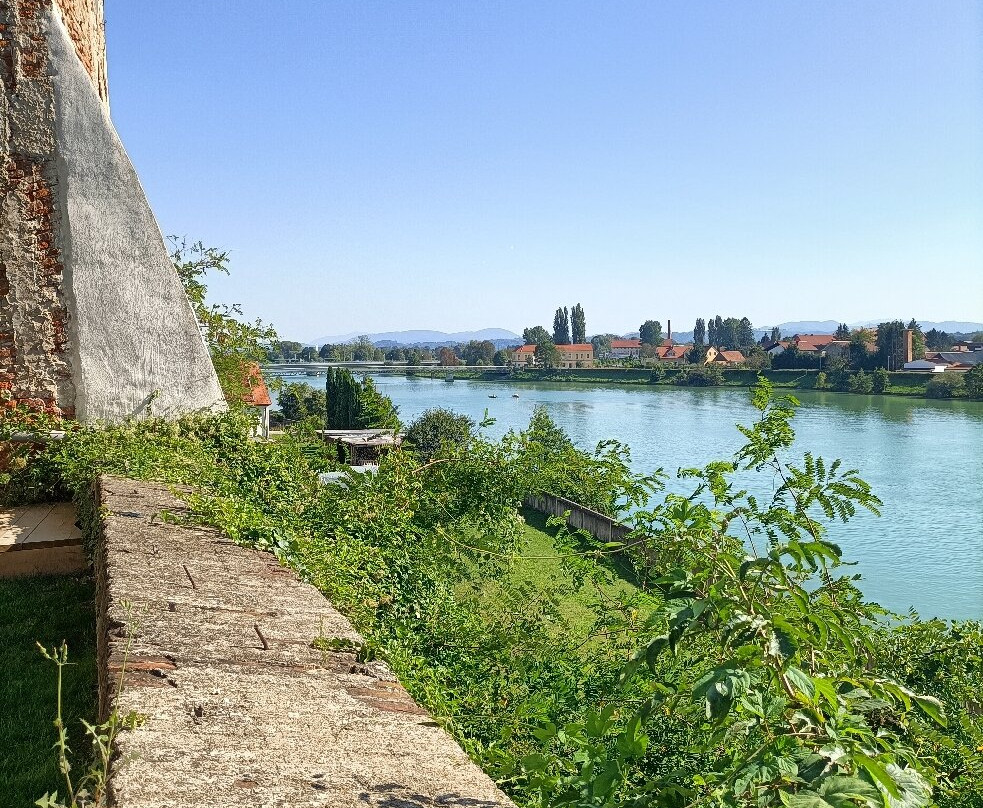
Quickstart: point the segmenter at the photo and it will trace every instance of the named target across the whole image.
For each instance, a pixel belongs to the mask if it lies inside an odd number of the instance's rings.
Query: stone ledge
[[[100,696],[101,711],[137,712],[146,718],[139,728],[121,733],[110,780],[113,803],[124,808],[178,808],[240,806],[380,806],[406,808],[438,805],[513,806],[434,720],[412,700],[383,662],[359,663],[351,652],[315,650],[310,644],[319,636],[361,642],[358,632],[320,594],[267,554],[235,546],[218,532],[160,521],[160,511],[180,512],[184,506],[164,486],[102,476],[95,487],[102,534],[96,553]],[[129,635],[131,643],[122,693],[115,693]]]

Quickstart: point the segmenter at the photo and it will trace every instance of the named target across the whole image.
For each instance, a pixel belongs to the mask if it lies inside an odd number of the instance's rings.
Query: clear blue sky
[[[649,317],[690,329],[695,316],[748,315],[757,326],[798,319],[905,318],[983,320],[983,1],[857,2],[595,2],[247,0],[106,0],[112,114],[164,230],[231,250],[233,275],[212,283],[214,300],[243,303],[247,314],[273,321],[284,338],[308,339],[354,331],[550,326],[556,305],[584,304],[590,332],[627,332]]]

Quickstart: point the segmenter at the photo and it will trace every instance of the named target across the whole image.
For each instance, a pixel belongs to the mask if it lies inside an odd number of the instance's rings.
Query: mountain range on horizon
[[[384,343],[383,347],[408,346],[435,346],[486,340],[494,342],[496,347],[521,342],[521,335],[503,328],[486,328],[474,331],[450,332],[422,329],[361,334],[354,332],[347,334],[322,337],[315,342],[303,343],[315,346],[344,343],[365,335],[375,344]],[[818,321],[793,321],[777,324],[783,336],[808,333],[823,334],[833,334],[840,322],[833,320]],[[924,332],[933,328],[950,333],[974,333],[983,330],[983,323],[958,321],[919,321]],[[871,327],[885,320],[870,320],[848,323],[850,328]],[[685,332],[674,330],[673,335],[682,342],[692,338],[692,330]],[[757,335],[770,333],[772,326],[754,328]],[[637,337],[637,332],[628,332]]]

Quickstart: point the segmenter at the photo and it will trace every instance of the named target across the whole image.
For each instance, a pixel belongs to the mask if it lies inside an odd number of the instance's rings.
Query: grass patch
[[[619,601],[624,597],[639,595],[649,602],[651,596],[642,594],[632,581],[632,573],[629,567],[612,558],[601,561],[589,560],[585,563],[606,573],[605,581],[598,583],[576,573],[560,556],[569,551],[558,547],[554,540],[558,528],[547,527],[547,515],[524,507],[521,512],[525,522],[523,530],[524,538],[521,555],[499,579],[485,581],[476,593],[479,601],[483,600],[494,606],[501,605],[501,594],[504,588],[517,585],[529,585],[539,596],[553,600],[562,622],[556,625],[557,631],[570,632],[586,640],[605,606]],[[656,601],[650,600],[653,609]]]
[[[53,724],[57,695],[55,665],[42,657],[35,644],[38,640],[49,647],[64,640],[68,643],[70,667],[65,668],[63,686],[63,715],[70,734],[70,745],[81,763],[90,748],[79,719],[95,720],[97,711],[94,585],[89,576],[59,576],[0,580],[0,667],[0,781],[3,785],[3,804],[13,807],[30,806],[47,791],[64,790],[53,747],[56,736]]]

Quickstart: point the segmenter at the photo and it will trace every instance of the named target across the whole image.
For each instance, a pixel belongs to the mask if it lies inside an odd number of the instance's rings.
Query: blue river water
[[[983,403],[795,391],[801,405],[794,421],[798,439],[790,457],[799,457],[806,449],[829,460],[841,458],[845,467],[856,468],[884,503],[880,518],[863,511],[848,523],[833,523],[829,533],[864,577],[860,584],[867,597],[899,613],[914,607],[924,618],[983,619]],[[592,450],[599,441],[614,438],[631,446],[633,469],[644,473],[660,467],[670,473],[669,489],[688,493],[692,485],[675,479],[676,470],[730,457],[743,442],[736,423],[749,423],[755,416],[747,390],[594,386],[579,384],[517,383],[435,379],[382,374],[374,377],[378,387],[398,405],[401,419],[407,423],[429,407],[442,406],[481,420],[486,410],[496,422],[486,430],[492,438],[526,426],[534,408],[542,404],[578,445]],[[286,379],[321,386],[323,379],[298,377]],[[772,489],[770,476],[752,484]]]

